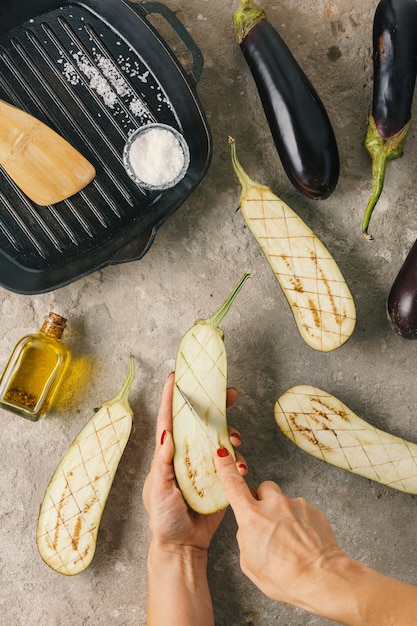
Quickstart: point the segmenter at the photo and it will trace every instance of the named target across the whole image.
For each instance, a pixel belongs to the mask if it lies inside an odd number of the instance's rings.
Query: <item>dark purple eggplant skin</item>
[[[374,73],[373,88],[372,114],[381,137],[388,138],[399,132],[410,119],[417,72],[417,0],[381,0],[376,8],[373,25],[373,67]]]
[[[387,304],[387,314],[393,328],[401,337],[408,339],[417,339],[417,240],[411,248],[393,284],[388,297]]]
[[[286,174],[296,189],[309,198],[316,199],[325,199],[333,192],[338,182],[340,165],[338,149],[334,132],[325,108],[311,83],[274,27],[264,19],[253,27],[240,44],[241,49],[255,81],[264,111],[280,158]]]

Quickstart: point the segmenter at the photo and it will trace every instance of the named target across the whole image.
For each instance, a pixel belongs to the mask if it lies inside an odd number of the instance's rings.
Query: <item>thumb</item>
[[[158,492],[163,489],[164,485],[173,479],[175,475],[173,466],[174,446],[172,433],[168,430],[163,430],[161,437],[160,442],[155,452],[152,462],[151,469],[152,485]]]
[[[174,444],[172,434],[169,430],[164,430],[159,443],[152,460],[151,469],[146,478],[144,484],[142,491],[142,497],[147,511],[149,512],[159,501],[163,502],[172,490],[172,486],[175,482],[175,475],[172,461],[174,453]]]
[[[160,444],[154,456],[157,461],[159,465],[164,465],[169,467],[173,470],[172,466],[174,454],[174,446],[173,435],[171,431],[165,429],[161,435]]]
[[[215,464],[218,477],[236,517],[238,524],[240,516],[243,516],[248,503],[253,503],[254,500],[250,490],[244,479],[239,473],[236,466],[235,460],[226,448],[219,448],[215,457]]]

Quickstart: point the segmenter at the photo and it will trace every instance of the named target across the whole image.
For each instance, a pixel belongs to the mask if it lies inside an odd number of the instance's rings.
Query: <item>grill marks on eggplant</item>
[[[316,91],[279,34],[266,18],[266,14],[251,0],[242,0],[240,7],[233,16],[237,39],[255,82],[261,101],[278,153],[287,176],[298,191],[311,199],[326,199],[336,187],[339,175],[339,156],[335,136],[327,113]]]
[[[372,111],[368,118],[368,125],[365,145],[372,159],[372,189],[362,222],[362,232],[369,241],[374,238],[367,232],[372,213],[383,190],[387,161],[402,157],[404,144],[409,128],[417,71],[417,2],[413,0],[381,0],[375,11],[373,27],[373,88]]]
[[[40,510],[36,534],[37,545],[40,555],[47,565],[57,572],[71,577],[85,570],[91,562],[94,556],[101,517],[120,461],[131,432],[133,412],[127,400],[134,376],[134,359],[130,356],[128,377],[117,395],[110,400],[104,402],[80,432],[64,455],[49,483]]]
[[[235,456],[234,450],[229,438],[226,411],[227,377],[227,358],[222,331],[219,325],[229,310],[236,296],[250,275],[244,274],[226,300],[212,316],[206,319],[196,321],[182,338],[177,353],[175,369],[175,383],[173,393],[173,434],[175,450],[173,463],[178,484],[185,500],[193,511],[203,514],[213,513],[228,506],[228,500],[217,477],[213,458],[216,452],[211,439],[203,430],[197,420],[202,419],[212,438],[217,441],[219,447],[227,447],[231,455]],[[181,394],[180,389],[191,402],[199,417],[195,417]]]
[[[242,186],[239,205],[245,221],[266,257],[289,304],[301,336],[311,348],[324,352],[335,350],[345,343],[353,333],[356,321],[356,310],[352,295],[338,266],[328,250],[316,235],[300,217],[265,185],[253,181],[243,169],[237,157],[234,139],[230,137],[231,157],[233,168]]]
[[[354,413],[349,407],[327,392],[311,385],[299,385],[289,389],[277,399],[274,408],[274,414],[277,425],[285,436],[301,449],[320,460],[401,491],[412,494],[417,494],[417,445],[385,431],[380,430]]]

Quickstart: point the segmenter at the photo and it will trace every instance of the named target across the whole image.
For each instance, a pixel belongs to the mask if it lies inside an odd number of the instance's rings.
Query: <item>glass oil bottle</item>
[[[69,351],[61,344],[61,338],[66,325],[66,319],[50,311],[39,332],[25,336],[19,341],[11,355],[8,363],[0,380],[0,407],[31,420],[36,421],[46,413],[50,407],[70,358]]]

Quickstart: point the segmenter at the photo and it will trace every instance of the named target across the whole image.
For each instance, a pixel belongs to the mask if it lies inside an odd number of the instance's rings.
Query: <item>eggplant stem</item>
[[[217,329],[219,325],[232,306],[234,300],[240,290],[243,286],[247,279],[251,276],[249,273],[245,273],[238,282],[235,286],[233,290],[227,298],[215,313],[210,317],[203,320],[199,320],[195,323],[205,324],[210,325]]]
[[[369,241],[374,240],[374,237],[368,233],[368,229],[372,214],[382,192],[384,186],[387,161],[402,157],[404,144],[409,128],[410,122],[407,122],[399,132],[387,138],[383,137],[378,130],[373,116],[369,115],[367,133],[365,142],[365,146],[372,159],[372,191],[366,207],[362,223],[362,232],[365,238]]]
[[[233,15],[233,21],[235,29],[237,42],[241,44],[242,42],[249,33],[259,22],[267,20],[266,12],[260,8],[253,0],[241,0],[241,5]]]
[[[127,377],[122,387],[118,393],[113,398],[109,400],[104,402],[101,406],[108,406],[119,402],[123,404],[128,401],[128,397],[132,383],[134,379],[135,370],[134,365],[134,359],[132,355],[130,355],[129,360],[129,368]]]
[[[387,156],[384,151],[382,152],[372,158],[372,191],[366,207],[362,223],[362,232],[365,238],[369,241],[373,241],[374,237],[368,233],[368,229],[372,213],[378,201],[383,189],[384,185],[387,160]]]
[[[242,187],[242,192],[241,196],[245,195],[248,188],[253,187],[260,189],[269,190],[268,186],[258,183],[252,179],[248,175],[243,168],[237,156],[235,139],[229,136],[229,144],[231,148],[231,159],[233,168]]]

